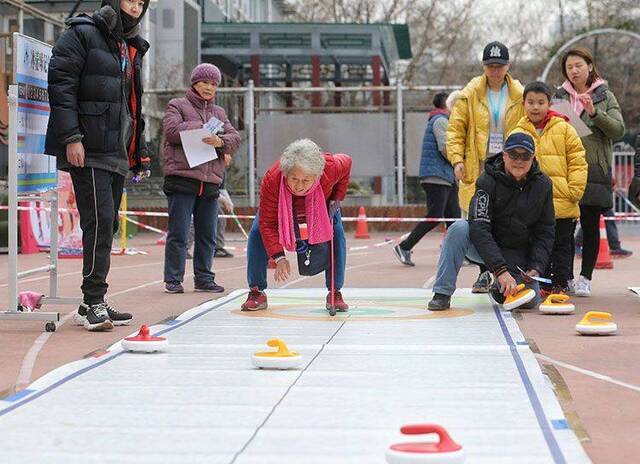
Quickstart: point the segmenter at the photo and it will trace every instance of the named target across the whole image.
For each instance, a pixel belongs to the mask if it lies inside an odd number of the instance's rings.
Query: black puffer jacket
[[[535,161],[526,179],[520,183],[506,173],[502,156],[496,156],[486,163],[484,172],[476,182],[476,192],[470,204],[469,224],[471,240],[488,268],[497,275],[507,270],[516,275],[518,266],[525,270],[536,269],[541,275],[548,264],[555,237],[555,224],[551,180],[539,168],[537,161]]]
[[[120,15],[119,0],[103,0],[103,7],[90,17],[85,15],[78,16],[67,21],[68,28],[59,38],[55,45],[49,67],[48,82],[49,97],[51,109],[46,140],[45,153],[57,156],[59,169],[68,169],[70,165],[66,158],[66,145],[81,138],[85,149],[85,166],[99,168],[125,175],[130,170],[140,170],[141,158],[148,156],[143,136],[144,122],[141,116],[142,76],[142,58],[150,45],[135,32],[124,35]],[[126,88],[120,46],[123,40],[137,51],[132,64],[128,59],[126,65],[133,66],[134,74],[132,85],[135,90],[137,129],[132,135],[132,116],[129,110],[129,100],[131,88]],[[132,136],[136,136],[134,153],[130,160],[128,147]],[[150,1],[145,0],[145,11]]]

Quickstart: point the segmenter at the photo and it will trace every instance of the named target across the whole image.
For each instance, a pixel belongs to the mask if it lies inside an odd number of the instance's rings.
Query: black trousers
[[[599,249],[600,235],[599,222],[600,216],[605,210],[599,206],[586,206],[580,205],[580,224],[583,231],[582,264],[581,275],[590,280],[592,279],[592,274],[597,260]]]
[[[426,196],[427,218],[440,218],[444,217],[451,218],[459,218],[461,215],[458,199],[458,188],[456,183],[451,186],[424,183],[422,186]],[[404,250],[411,250],[425,235],[439,224],[439,222],[429,222],[425,221],[420,223],[415,227],[407,238],[398,245]],[[453,223],[446,223],[447,227]]]
[[[85,304],[94,304],[102,302],[107,291],[108,285],[106,281],[110,266],[110,258],[113,236],[118,229],[119,219],[117,214],[120,206],[125,178],[119,174],[100,169],[84,167],[86,168],[71,168],[70,173],[80,217],[80,224],[83,234],[83,280],[81,288]]]
[[[576,224],[576,220],[571,218],[555,219],[555,238],[550,261],[545,273],[546,277],[551,278],[554,286],[567,287],[568,281],[573,278],[573,266],[575,251],[574,235]]]

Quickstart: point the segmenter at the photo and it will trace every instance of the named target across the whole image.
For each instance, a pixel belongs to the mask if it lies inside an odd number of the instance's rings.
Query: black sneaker
[[[225,291],[224,287],[217,284],[213,281],[209,281],[211,282],[207,282],[194,285],[194,291],[199,292],[221,293]]]
[[[133,316],[129,313],[120,312],[114,309],[107,304],[107,311],[109,318],[112,322],[114,326],[122,326],[129,325],[133,318]]]
[[[439,311],[446,310],[450,308],[450,301],[451,297],[450,296],[438,293],[435,293],[432,299],[428,304],[428,309],[431,311]]]
[[[485,271],[480,274],[477,280],[472,287],[472,293],[488,293],[492,283],[492,275],[489,271]]]
[[[394,245],[393,251],[395,255],[402,264],[413,267],[416,265],[412,262],[411,257],[412,251],[403,249],[398,245]]]
[[[176,294],[180,293],[184,293],[184,288],[181,283],[181,282],[176,281],[172,281],[170,282],[166,282],[165,285],[165,292],[168,293]]]
[[[630,250],[628,250],[621,247],[617,248],[611,248],[610,250],[610,254],[618,258],[625,258],[629,257],[634,253]]]
[[[81,326],[85,326],[85,325],[87,318],[87,313],[88,305],[84,303],[81,303],[75,315],[74,316],[74,325]]]
[[[228,251],[224,248],[218,248],[220,249],[216,249],[214,253],[214,257],[219,258],[233,258],[234,256],[233,254]]]
[[[86,318],[84,326],[88,331],[104,331],[113,329],[114,325],[110,318],[107,310],[108,306],[105,302],[89,305],[84,305],[86,308]]]

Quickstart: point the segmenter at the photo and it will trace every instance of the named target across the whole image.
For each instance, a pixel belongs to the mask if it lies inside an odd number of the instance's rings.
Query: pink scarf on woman
[[[305,211],[309,241],[310,245],[328,241],[333,238],[333,228],[328,216],[326,201],[319,179],[318,179],[307,192],[304,196],[305,198]],[[292,251],[296,251],[296,243],[293,213],[293,194],[287,184],[285,176],[281,176],[278,204],[278,219],[279,243],[283,246],[285,250]]]
[[[579,94],[578,93],[568,79],[563,83],[562,88],[568,92],[570,96],[570,102],[574,111],[575,111],[578,116],[580,116],[584,110],[584,106],[578,97],[585,95],[591,95],[594,90],[601,85],[606,82],[602,79],[597,79],[585,93]]]

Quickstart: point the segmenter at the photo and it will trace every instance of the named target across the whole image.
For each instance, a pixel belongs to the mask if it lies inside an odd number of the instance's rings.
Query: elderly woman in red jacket
[[[267,297],[263,290],[267,287],[267,269],[269,257],[276,261],[275,280],[278,282],[288,280],[292,268],[284,251],[296,251],[296,224],[307,224],[309,245],[329,241],[333,236],[335,279],[332,286],[330,269],[325,272],[327,290],[327,309],[333,303],[333,308],[338,311],[346,311],[349,307],[343,300],[340,290],[343,286],[346,261],[346,242],[339,209],[339,204],[345,197],[349,181],[352,161],[349,155],[322,153],[317,144],[307,138],[291,143],[284,151],[281,157],[266,173],[262,181],[259,209],[249,235],[247,256],[248,260],[247,276],[250,292],[241,310],[251,311],[267,309]]]

